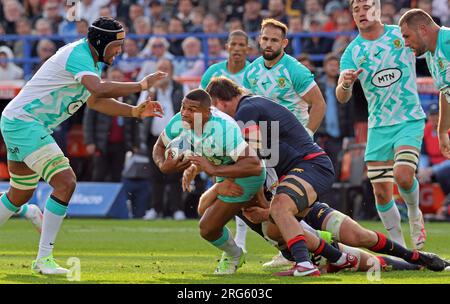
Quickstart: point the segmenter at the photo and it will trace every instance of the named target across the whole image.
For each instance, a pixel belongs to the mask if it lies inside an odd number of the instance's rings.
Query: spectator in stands
[[[320,78],[321,74],[317,69],[315,65],[310,56],[306,53],[301,53],[296,59],[301,63],[307,68],[309,69],[314,76],[316,81]]]
[[[89,26],[87,20],[83,19],[79,20],[81,21],[74,22],[76,23],[76,34],[80,36],[85,36],[87,35]]]
[[[228,57],[228,54],[224,48],[223,44],[219,38],[210,38],[207,40],[208,46],[208,55],[211,59],[207,62],[209,66],[215,63],[222,61]]]
[[[334,40],[331,38],[320,36],[317,36],[304,39],[302,51],[309,54],[326,54],[331,52],[333,46]],[[323,31],[323,24],[320,19],[316,18],[310,19],[309,32],[312,33],[318,33]]]
[[[63,20],[63,19],[61,15],[61,9],[60,2],[57,0],[47,0],[44,5],[42,16],[44,18],[50,22],[52,27],[52,32],[57,33],[59,29],[59,25]]]
[[[150,8],[150,20],[152,25],[159,21],[168,22],[170,17],[171,16],[168,16],[164,10],[164,8],[161,1],[159,0],[151,0],[149,4]]]
[[[186,31],[184,30],[182,21],[178,18],[174,16],[170,19],[168,27],[168,34],[182,34]],[[185,38],[169,38],[170,47],[169,48],[169,52],[175,56],[182,56],[183,54],[182,43],[184,39]]]
[[[179,0],[178,3],[176,16],[183,22],[183,27],[187,29],[189,29],[192,25],[192,15],[193,5],[191,0]]]
[[[450,6],[450,2],[447,0],[434,0],[432,4],[432,8],[433,14],[434,15],[440,18],[443,25],[448,26],[450,22]]]
[[[227,31],[230,32],[237,30],[243,30],[244,32],[244,27],[243,23],[241,19],[233,18],[227,23]]]
[[[123,47],[123,54],[121,55],[121,59],[116,66],[121,70],[125,77],[129,81],[133,81],[136,79],[141,68],[142,62],[140,61],[127,61],[130,59],[137,58],[141,58],[139,53],[139,49],[137,45],[136,40],[130,39],[125,39]]]
[[[42,12],[42,6],[43,2],[40,0],[25,0],[24,3],[23,1],[24,5],[25,14],[31,22],[37,20],[40,16]]]
[[[131,4],[130,6],[129,13],[127,21],[130,28],[133,26],[137,18],[142,17],[146,18],[150,23],[150,20],[145,16],[144,11],[144,7],[138,4]]]
[[[244,27],[246,32],[251,33],[255,32],[259,32],[260,28],[263,18],[261,14],[262,5],[260,1],[258,0],[247,0],[245,3],[244,8],[243,21]]]
[[[5,30],[5,29],[2,23],[0,21],[0,46],[7,45],[8,47],[8,43],[4,40],[1,39],[2,36],[6,35]]]
[[[87,20],[89,25],[93,23],[99,16],[99,12],[101,7],[108,4],[110,0],[83,0],[77,5],[80,5],[80,10],[82,13],[83,18]]]
[[[156,22],[153,28],[153,34],[156,35],[164,35],[168,34],[168,25],[167,23],[162,21],[157,21],[159,22]]]
[[[130,4],[134,1],[132,0],[111,0],[109,6],[112,12],[112,14],[115,18],[126,19],[129,14],[129,10]]]
[[[62,36],[73,36],[77,35],[76,26],[76,22],[73,22],[80,18],[76,18],[81,16],[76,15],[79,11],[77,13],[77,7],[71,3],[68,2],[64,7],[65,11],[65,15],[66,17],[63,21],[59,23],[57,31],[58,34]],[[76,40],[76,38],[67,38],[63,40],[65,43],[69,43]]]
[[[15,26],[16,30],[16,34],[21,35],[31,35],[32,26],[30,21],[25,17],[21,17],[18,21],[17,19]],[[14,41],[13,48],[14,54],[16,58],[23,58],[23,55],[25,40],[22,39]]]
[[[55,34],[51,25],[50,21],[44,18],[41,18],[36,21],[34,35],[36,35],[42,37],[47,36],[51,36]],[[46,38],[52,40],[56,46],[56,50],[65,45],[64,41],[48,38]],[[35,41],[32,48],[32,53],[31,53],[33,57],[36,57],[37,53],[37,47],[38,41]]]
[[[133,139],[133,133],[130,129],[136,120],[122,117],[114,117],[106,115],[86,107],[84,112],[83,123],[84,138],[88,155],[93,156],[93,164],[92,181],[103,181],[120,182],[126,151],[138,150],[134,140]],[[107,79],[112,81],[124,82],[125,78],[122,72],[117,67],[110,67],[107,72]],[[136,95],[130,95],[116,99],[120,101],[132,105],[136,105]]]
[[[133,24],[132,29],[133,27],[133,32],[138,35],[150,35],[152,32],[152,27],[150,22],[148,18],[144,16],[141,16],[136,18]],[[149,39],[147,38],[141,38],[137,40],[137,44],[139,49],[143,49],[147,44]]]
[[[428,119],[424,131],[424,136],[420,166],[418,176],[420,182],[424,183],[437,180],[446,196],[450,193],[450,160],[447,159],[440,153],[437,131],[439,108],[437,104],[432,104],[429,109],[428,114]]]
[[[205,70],[204,56],[201,50],[201,42],[198,38],[194,37],[188,37],[183,41],[182,46],[184,58],[176,61],[175,68],[175,75],[183,77],[189,77],[202,76]]]
[[[355,31],[353,19],[350,14],[346,12],[337,17],[337,26],[336,30],[339,32],[351,32]],[[332,52],[341,55],[344,51],[350,42],[354,39],[355,35],[338,35],[334,40],[332,48]]]
[[[219,20],[217,16],[210,14],[208,14],[204,17],[203,22],[203,32],[209,34],[218,33],[222,32]]]
[[[381,16],[386,18],[390,18],[392,19],[392,23],[385,23],[388,24],[398,24],[399,15],[398,12],[397,7],[394,1],[389,0],[384,2],[381,8]],[[388,19],[389,21],[391,20],[389,19]]]
[[[99,11],[99,16],[102,17],[108,17],[112,18],[112,12],[111,8],[107,5],[103,6],[102,6]]]
[[[267,17],[275,19],[285,24],[288,24],[288,18],[286,14],[286,10],[284,1],[282,0],[269,0],[268,5],[268,13]]]
[[[441,19],[433,14],[432,3],[434,1],[430,0],[417,0],[417,8],[421,9],[428,13],[433,18],[434,22],[440,26],[441,26]]]
[[[203,31],[203,20],[205,16],[205,11],[203,7],[194,7],[191,13],[191,23],[188,28],[184,27],[186,28],[188,32],[195,33],[202,33]]]
[[[37,55],[39,59],[39,63],[34,66],[33,70],[33,74],[38,71],[41,66],[53,55],[55,54],[57,50],[56,45],[54,42],[48,39],[41,39],[43,40],[39,40],[36,48],[37,52]]]
[[[173,66],[171,61],[166,59],[162,59],[157,62],[157,69],[167,73],[169,76],[155,84],[150,92],[141,92],[140,101],[144,100],[150,95],[152,100],[158,100],[161,104],[164,110],[164,117],[157,119],[145,118],[141,127],[140,135],[141,151],[146,153],[152,161],[152,153],[153,147],[165,127],[174,115],[180,111],[181,105],[184,96],[183,85],[173,80]],[[163,215],[165,211],[178,220],[185,219],[184,207],[182,204],[182,192],[181,181],[182,173],[177,173],[164,175],[154,163],[150,161],[151,180],[152,188],[152,206],[146,213],[144,219],[152,220]],[[164,211],[164,206],[168,209]],[[165,195],[166,191],[168,195]]]
[[[324,13],[323,8],[319,0],[306,0],[305,7],[304,24],[304,28],[307,32],[308,31],[310,30],[311,20],[313,19],[317,20],[320,24],[323,24],[328,21],[328,16]]]
[[[351,109],[353,105],[348,103],[342,104],[336,100],[335,91],[339,75],[339,63],[340,57],[332,53],[328,53],[325,58],[323,64],[324,75],[317,82],[327,104],[326,112],[320,128],[316,133],[318,138],[317,141],[331,159],[337,176],[339,176],[340,169],[338,160],[339,154],[342,150],[343,138],[346,137],[353,136],[352,132],[353,128]]]
[[[288,19],[288,24],[289,34],[296,34],[303,33],[303,22],[302,18],[299,14],[298,16],[289,16]],[[287,46],[285,49],[286,53],[287,53],[293,56],[296,56],[299,52],[301,50],[303,38],[293,36],[295,37],[290,38]]]
[[[142,79],[147,75],[156,72],[156,62],[163,58],[171,60],[174,60],[174,56],[168,52],[169,44],[165,38],[161,37],[151,37],[145,49],[140,54],[145,57],[150,57],[149,60],[145,61],[139,74],[138,75],[138,81]]]
[[[14,59],[14,57],[13,53],[9,47],[5,46],[0,46],[0,81],[5,80],[16,80],[23,79],[23,70],[13,62],[7,61],[5,60],[10,60]]]
[[[344,10],[343,6],[342,5],[339,1],[335,0],[332,1],[327,3],[324,10],[325,14],[329,17],[328,21],[324,24],[323,29],[324,32],[329,32],[336,31],[337,29],[337,21],[338,17],[342,15]]]
[[[15,23],[23,16],[25,12],[23,7],[21,3],[19,1],[15,0],[5,0],[3,4],[3,12],[5,20],[3,21],[6,34],[15,34]]]

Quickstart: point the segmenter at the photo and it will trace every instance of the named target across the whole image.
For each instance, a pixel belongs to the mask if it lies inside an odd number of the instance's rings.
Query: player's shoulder
[[[260,56],[258,57],[254,60],[247,66],[247,70],[249,70],[250,67],[257,66],[259,64],[263,63],[264,61],[264,60],[263,56]]]
[[[211,112],[212,120],[213,122],[225,125],[232,125],[236,124],[236,122],[232,117],[216,108],[217,107],[211,107]]]
[[[86,38],[84,38],[69,44],[61,48],[57,53],[61,53],[61,55],[64,55],[68,57],[68,60],[72,60],[74,63],[79,62],[77,63],[82,63],[82,61],[87,62],[94,62],[94,60],[91,53],[88,42]]]
[[[442,26],[439,31],[439,41],[440,47],[447,48],[449,48],[450,46],[450,28]]]
[[[214,73],[215,72],[224,68],[226,68],[226,60],[216,63],[214,63],[214,64],[208,67],[207,71]]]

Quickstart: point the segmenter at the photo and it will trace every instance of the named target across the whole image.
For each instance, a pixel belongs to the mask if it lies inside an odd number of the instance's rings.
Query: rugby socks
[[[306,240],[304,236],[305,235],[297,235],[297,236],[291,239],[287,242],[287,246],[295,260],[296,264],[298,264],[304,267],[312,267],[312,264],[309,258],[309,252],[306,245]]]
[[[400,260],[392,258],[385,256],[377,256],[380,262],[381,266],[383,270],[419,270],[424,267],[420,265],[418,265],[412,264],[405,261]]]
[[[0,198],[0,226],[1,226],[14,214],[20,209],[11,203],[6,193],[3,193],[1,197]]]
[[[338,264],[342,264],[346,261],[346,257],[337,249],[326,242],[322,239],[320,239],[320,243],[318,247],[314,252],[314,255],[320,255],[322,256],[332,263]]]
[[[410,263],[418,263],[420,256],[418,251],[411,251],[387,238],[384,234],[380,233],[381,232],[373,231],[378,235],[378,240],[376,244],[372,247],[368,249],[374,252],[385,254],[401,258]]]
[[[54,244],[67,210],[67,204],[66,204],[55,197],[51,195],[48,199],[46,203],[43,218],[42,232],[39,244],[39,249],[38,253],[37,258],[38,259],[51,255],[53,250]]]
[[[29,208],[28,209],[28,204],[23,204],[25,205],[22,205],[16,213],[21,217],[26,217],[27,213]]]
[[[401,196],[404,200],[406,202],[408,213],[408,218],[411,220],[416,219],[421,216],[420,215],[419,202],[419,184],[416,178],[414,178],[413,186],[408,190],[404,189],[399,186],[398,189]]]
[[[210,242],[210,243],[219,249],[223,251],[228,255],[234,258],[239,258],[241,255],[243,251],[240,247],[238,247],[234,240],[230,231],[227,227],[224,227],[223,230],[222,236],[218,239],[214,241]]]
[[[246,251],[246,240],[247,230],[247,226],[244,221],[240,218],[236,216],[235,218],[236,224],[236,234],[234,239],[236,244],[240,247],[245,251]]]
[[[396,205],[394,200],[392,199],[388,204],[384,205],[376,204],[376,208],[380,217],[382,222],[383,222],[384,226],[388,232],[391,239],[395,242],[405,247],[406,247],[401,227],[401,219],[399,211]]]

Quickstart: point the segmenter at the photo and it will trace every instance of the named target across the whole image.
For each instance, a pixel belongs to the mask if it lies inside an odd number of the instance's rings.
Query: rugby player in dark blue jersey
[[[312,140],[304,128],[290,111],[266,98],[261,96],[246,96],[243,89],[230,80],[224,77],[213,78],[206,90],[211,96],[214,105],[220,110],[234,117],[237,122],[245,124],[242,131],[249,144],[253,143],[260,156],[267,155],[266,147],[279,154],[270,156],[270,165],[266,162],[266,167],[273,167],[280,178],[276,193],[271,202],[269,213],[271,218],[277,226],[292,255],[295,259],[296,263],[292,269],[281,274],[294,276],[307,272],[310,266],[306,261],[306,249],[303,229],[298,224],[298,218],[304,218],[318,200],[318,196],[329,191],[334,180],[334,171],[330,160],[323,150]],[[386,238],[383,234],[370,231],[370,235],[372,240],[370,245],[363,246],[377,252],[400,256],[409,262],[426,266],[430,269],[440,271],[445,268],[445,262],[436,255],[408,250]],[[278,133],[273,137],[272,129],[278,127]],[[260,130],[260,125],[266,125],[268,130]],[[261,131],[266,131],[270,136],[261,136]],[[319,212],[321,208],[312,208],[314,212]],[[325,221],[323,217],[320,225]],[[312,226],[317,229],[324,228]],[[278,160],[273,164],[273,159]]]

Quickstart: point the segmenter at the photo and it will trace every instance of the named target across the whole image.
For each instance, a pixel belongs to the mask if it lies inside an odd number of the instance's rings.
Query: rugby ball
[[[188,136],[186,136],[180,135],[167,144],[165,152],[165,157],[166,159],[170,157],[170,158],[175,159],[182,155],[185,156],[190,156],[194,154],[193,152],[193,148],[189,139]]]

